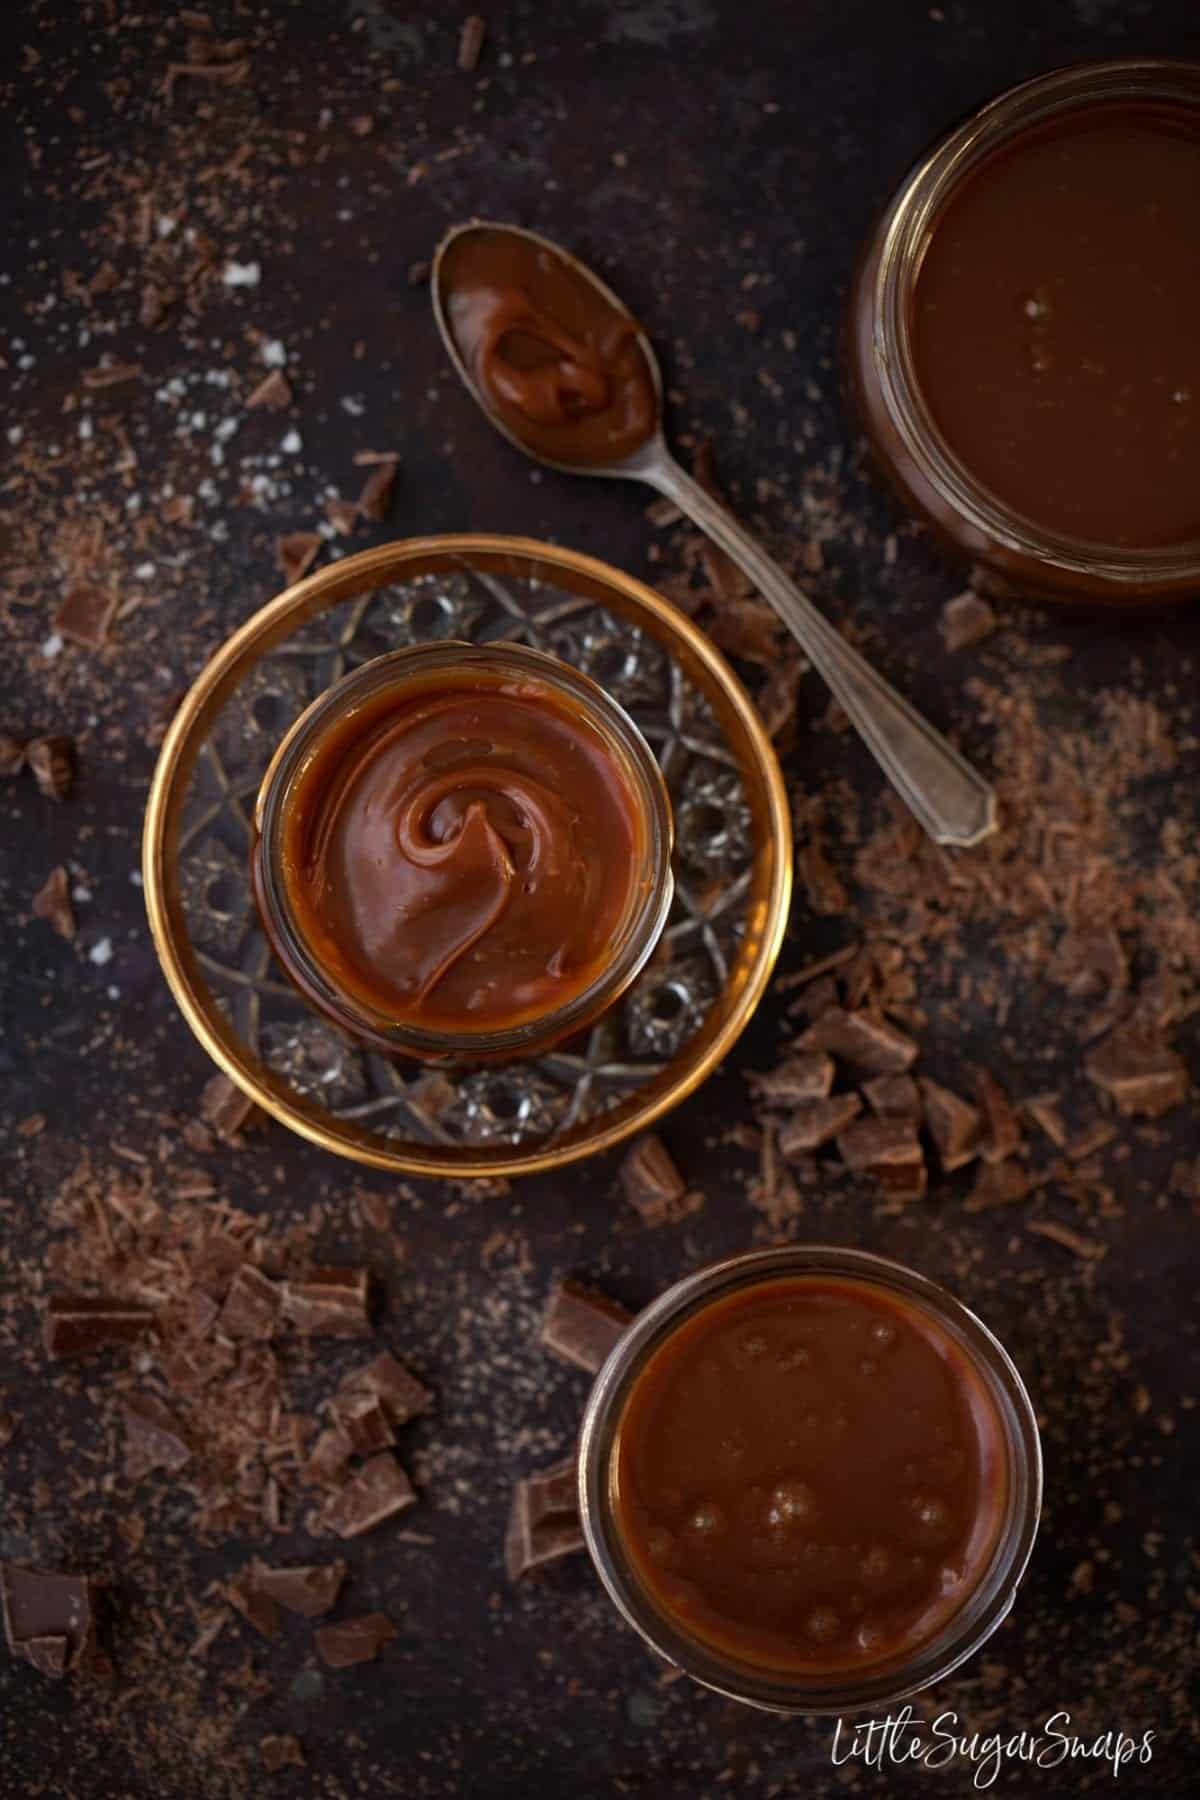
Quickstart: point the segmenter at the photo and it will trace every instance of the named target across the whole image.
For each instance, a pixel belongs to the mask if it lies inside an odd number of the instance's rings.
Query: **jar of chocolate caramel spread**
[[[1007,1614],[1036,1536],[1041,1494],[1040,1448],[1034,1412],[1021,1379],[999,1343],[972,1313],[924,1277],[892,1262],[852,1249],[790,1247],[737,1256],[682,1281],[637,1317],[601,1371],[588,1404],[580,1446],[580,1504],[588,1548],[616,1606],[658,1653],[707,1686],[752,1704],[787,1712],[835,1711],[897,1699],[945,1675],[976,1650]]]
[[[359,668],[321,696],[291,728],[264,777],[257,804],[253,875],[259,908],[276,956],[304,996],[354,1036],[378,1048],[433,1059],[487,1059],[524,1054],[565,1037],[599,1015],[633,980],[656,945],[672,900],[670,804],[659,767],[632,720],[586,676],[529,647],[450,644],[396,651]]]
[[[873,446],[900,494],[956,549],[991,574],[990,589],[1105,602],[1154,602],[1200,592],[1200,64],[1164,61],[1113,62],[1069,68],[1024,84],[984,107],[922,160],[898,189],[865,250],[852,297],[849,346],[852,385]]]
[[[439,253],[436,275],[455,352],[494,419],[509,436],[535,454],[568,467],[611,464],[628,456],[654,433],[658,396],[650,364],[640,348],[638,327],[620,302],[596,281],[578,271],[570,258],[532,233],[480,223],[455,232]]]

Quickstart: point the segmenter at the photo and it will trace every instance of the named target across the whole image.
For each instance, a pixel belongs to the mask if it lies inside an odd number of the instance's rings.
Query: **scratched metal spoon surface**
[[[640,480],[668,498],[739,565],[764,599],[780,616],[828,685],[889,780],[929,835],[940,844],[973,846],[996,829],[995,792],[958,751],[854,650],[744,527],[675,461],[662,434],[662,378],[651,344],[626,306],[591,270],[549,240],[523,228],[477,220],[452,229],[438,246],[431,274],[432,299],[438,329],[457,372],[493,425],[534,460],[568,473]],[[472,232],[513,235],[529,241],[558,259],[595,288],[612,310],[629,322],[650,372],[656,400],[655,426],[649,437],[624,458],[585,465],[562,463],[534,451],[498,417],[460,353],[450,325],[442,283],[445,255],[450,245]]]

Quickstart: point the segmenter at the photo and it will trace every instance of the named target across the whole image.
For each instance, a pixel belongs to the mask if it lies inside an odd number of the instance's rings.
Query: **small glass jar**
[[[701,1684],[733,1699],[767,1710],[792,1714],[832,1713],[890,1703],[947,1676],[977,1650],[1007,1616],[1032,1549],[1040,1518],[1042,1479],[1040,1441],[1033,1407],[1019,1374],[1000,1343],[973,1313],[929,1279],[899,1264],[862,1251],[832,1247],[790,1246],[733,1256],[681,1280],[636,1317],[600,1371],[587,1404],[580,1439],[578,1475],[580,1513],[587,1545],[598,1573],[616,1607],[654,1652]],[[642,1582],[621,1528],[616,1485],[623,1415],[640,1374],[670,1336],[703,1309],[756,1285],[796,1276],[846,1278],[925,1313],[953,1343],[994,1406],[1007,1465],[1003,1499],[990,1557],[971,1592],[932,1637],[901,1656],[827,1674],[782,1672],[725,1654],[680,1627]]]
[[[673,821],[667,788],[656,759],[634,722],[596,683],[576,669],[539,650],[520,645],[437,642],[388,653],[352,671],[313,702],[288,731],[263,776],[256,803],[251,868],[256,901],[271,947],[293,984],[310,1003],[355,1039],[377,1050],[440,1063],[496,1062],[534,1054],[582,1029],[610,1007],[631,984],[653,954],[670,911],[674,892],[672,869]],[[637,812],[637,838],[643,853],[606,965],[590,984],[553,1009],[507,1027],[450,1033],[393,1017],[340,986],[311,946],[290,899],[285,874],[285,836],[290,799],[327,734],[341,729],[356,712],[394,694],[397,700],[455,677],[543,691],[586,720],[620,771]]]
[[[900,184],[868,241],[851,288],[847,349],[850,391],[877,457],[904,504],[930,523],[950,550],[976,566],[977,584],[988,592],[1113,605],[1177,600],[1200,594],[1200,541],[1150,548],[1122,548],[1096,544],[1047,530],[1005,504],[973,475],[943,437],[921,390],[914,352],[912,317],[918,276],[938,221],[953,196],[986,158],[1021,135],[1102,103],[1180,105],[1194,112],[1200,132],[1200,64],[1162,59],[1133,59],[1069,67],[1024,83],[985,105],[922,158]]]

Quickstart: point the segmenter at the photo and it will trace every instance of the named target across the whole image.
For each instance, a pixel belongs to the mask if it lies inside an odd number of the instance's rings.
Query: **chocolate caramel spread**
[[[656,420],[656,397],[650,370],[638,342],[636,323],[566,261],[537,242],[518,233],[479,227],[454,238],[442,255],[439,278],[446,298],[446,313],[458,351],[489,408],[510,433],[533,452],[558,462],[584,466],[620,461],[651,435]]]
[[[813,1275],[765,1281],[702,1307],[667,1337],[635,1380],[618,1426],[616,1516],[638,1577],[678,1628],[729,1657],[777,1671],[811,1674],[853,1669],[911,1654],[931,1639],[976,1588],[996,1542],[1009,1481],[1003,1427],[982,1378],[949,1332],[921,1307],[865,1282]]]
[[[1200,108],[1146,101],[1094,103],[1022,133],[967,174],[934,221],[913,298],[912,327],[917,379],[944,439],[967,471],[1007,505],[1042,529],[1101,545],[1137,549],[1184,545],[1200,539]]]
[[[297,927],[333,985],[379,1014],[433,1031],[478,1033],[512,1027],[564,1006],[601,975],[639,888],[646,859],[645,822],[617,756],[583,712],[533,678],[516,681],[476,671],[383,692],[337,723],[318,741],[289,794],[282,858],[285,888]]]

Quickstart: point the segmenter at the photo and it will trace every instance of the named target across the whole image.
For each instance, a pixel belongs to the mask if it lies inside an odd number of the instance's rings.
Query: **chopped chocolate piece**
[[[1106,1246],[1077,1232],[1067,1225],[1051,1220],[1036,1221],[1028,1221],[1025,1228],[1030,1233],[1041,1236],[1059,1244],[1081,1258],[1097,1261],[1106,1254]]]
[[[946,649],[951,654],[989,636],[995,630],[996,620],[993,609],[987,601],[970,589],[946,602],[942,612],[941,629]]]
[[[114,362],[100,365],[84,371],[82,377],[84,387],[90,389],[101,389],[137,378],[142,374],[142,364]]]
[[[56,802],[61,801],[71,789],[74,772],[74,741],[66,736],[57,735],[34,738],[25,748],[25,759],[34,777],[39,791],[43,796]]]
[[[375,1659],[383,1645],[396,1638],[399,1633],[385,1613],[376,1612],[318,1628],[313,1635],[319,1657],[329,1668],[344,1668]]]
[[[487,26],[484,17],[478,14],[471,14],[464,20],[460,33],[457,56],[457,67],[464,72],[475,72],[486,38]]]
[[[918,1056],[918,1046],[911,1038],[878,1016],[861,1012],[848,1012],[840,1007],[830,1007],[797,1039],[797,1047],[803,1050],[823,1050],[872,1074],[898,1073],[908,1069]]]
[[[76,1356],[116,1345],[132,1343],[154,1329],[155,1315],[149,1307],[121,1300],[69,1294],[55,1294],[47,1298],[44,1319],[44,1341],[47,1354],[56,1357]]]
[[[134,1483],[155,1468],[180,1469],[190,1461],[191,1451],[174,1416],[161,1402],[151,1397],[142,1397],[134,1401],[121,1401],[121,1410],[125,1424],[125,1475]]]
[[[46,920],[60,937],[72,942],[76,933],[76,922],[69,890],[69,878],[65,868],[60,866],[53,869],[42,886],[32,899],[31,908],[34,916]]]
[[[349,1440],[356,1454],[366,1456],[395,1445],[395,1435],[391,1422],[378,1395],[365,1392],[336,1394],[330,1404],[337,1424]]]
[[[815,835],[796,852],[796,866],[810,909],[819,915],[830,916],[844,913],[849,905],[849,895],[829,860],[822,844]]]
[[[149,280],[143,287],[139,309],[139,321],[145,329],[153,329],[165,320],[168,308],[177,298],[176,290],[170,286],[162,286]]]
[[[176,494],[167,498],[160,508],[160,517],[167,524],[191,523],[195,505],[194,496]]]
[[[291,386],[281,369],[273,369],[252,391],[247,398],[246,405],[248,409],[255,409],[264,406],[272,410],[283,410],[291,405],[293,397]]]
[[[923,1112],[920,1089],[912,1076],[904,1074],[878,1076],[863,1084],[862,1091],[876,1116],[886,1118],[904,1118],[920,1122]]]
[[[433,1405],[433,1394],[389,1352],[384,1352],[360,1369],[348,1376],[339,1389],[339,1395],[363,1392],[376,1395],[381,1399],[394,1426],[400,1427]]]
[[[1150,1036],[1127,1028],[1113,1032],[1089,1053],[1083,1066],[1088,1077],[1112,1097],[1123,1115],[1141,1114],[1156,1118],[1185,1099],[1189,1085],[1187,1069],[1180,1057],[1169,1046]]]
[[[322,542],[319,534],[314,532],[296,532],[277,538],[275,547],[276,560],[289,586],[301,579],[312,565],[320,550]]]
[[[0,777],[13,777],[19,774],[25,764],[26,758],[25,742],[9,733],[0,731]]]
[[[620,1176],[625,1196],[647,1226],[657,1226],[674,1218],[686,1192],[686,1184],[665,1146],[655,1134],[648,1132],[635,1141],[626,1154],[621,1165]]]
[[[748,1078],[756,1095],[764,1105],[793,1107],[807,1101],[827,1098],[831,1092],[835,1071],[833,1059],[822,1051],[788,1057],[772,1071],[760,1074],[752,1073]]]
[[[1068,1132],[1057,1103],[1058,1093],[1031,1096],[1022,1103],[1025,1111],[1030,1115],[1056,1147],[1063,1148],[1067,1144]]]
[[[328,1564],[273,1568],[256,1565],[252,1574],[252,1584],[258,1591],[289,1611],[307,1618],[319,1617],[329,1611],[337,1601],[345,1578],[346,1562],[338,1559]]]
[[[573,1280],[563,1280],[552,1292],[540,1333],[541,1345],[591,1375],[598,1371],[633,1317],[626,1308]]]
[[[976,1176],[971,1192],[966,1201],[964,1210],[971,1213],[1016,1203],[1026,1198],[1032,1187],[1030,1175],[1020,1164],[1010,1162],[988,1164]]]
[[[59,1675],[90,1660],[95,1650],[95,1586],[87,1577],[30,1570],[12,1563],[0,1562],[0,1598],[8,1647],[14,1656],[24,1656],[45,1674]]]
[[[920,1076],[919,1083],[924,1102],[925,1120],[937,1148],[941,1165],[946,1172],[953,1172],[978,1156],[981,1125],[981,1116],[978,1109],[930,1078]]]
[[[365,481],[358,497],[358,505],[364,517],[375,523],[384,521],[389,510],[392,492],[397,478],[398,461],[394,459],[379,463]]]
[[[278,1330],[285,1291],[253,1265],[242,1264],[235,1274],[217,1321],[217,1329],[226,1336],[240,1340],[266,1342]]]
[[[203,1119],[223,1142],[233,1141],[243,1129],[257,1122],[262,1115],[254,1101],[239,1088],[221,1071],[207,1081],[201,1095],[199,1111]]]
[[[356,1537],[376,1527],[416,1502],[417,1496],[403,1468],[393,1456],[385,1452],[372,1457],[326,1504],[322,1516],[323,1525],[345,1539]]]
[[[1111,1142],[1117,1135],[1117,1127],[1107,1120],[1097,1119],[1065,1146],[1068,1159],[1074,1162],[1091,1155]]]
[[[320,1485],[340,1487],[347,1466],[354,1452],[354,1447],[346,1433],[339,1428],[325,1429],[318,1437],[306,1467],[307,1479]]]
[[[796,1108],[789,1120],[783,1124],[778,1134],[778,1148],[786,1160],[793,1161],[831,1141],[853,1121],[862,1110],[862,1099],[856,1094],[844,1094],[805,1102]]]
[[[22,1138],[31,1138],[40,1135],[45,1129],[47,1122],[46,1115],[39,1113],[32,1113],[19,1121],[15,1127],[16,1135]]]
[[[311,1269],[303,1282],[285,1281],[282,1285],[283,1315],[302,1336],[358,1337],[371,1335],[369,1277],[366,1269],[318,1266]]]
[[[207,1337],[216,1325],[221,1309],[220,1304],[211,1296],[199,1288],[194,1288],[187,1296],[184,1321],[187,1332],[194,1337]]]
[[[885,1165],[914,1166],[923,1160],[915,1122],[910,1119],[896,1118],[864,1118],[848,1126],[838,1137],[838,1149],[846,1165],[856,1171],[874,1171]]]
[[[278,1608],[273,1597],[257,1586],[252,1573],[230,1582],[225,1591],[229,1601],[254,1629],[267,1639],[273,1641],[278,1638],[280,1627]]]
[[[331,496],[325,503],[326,515],[338,533],[342,535],[351,535],[355,529],[360,516],[360,508],[358,504],[338,496]]]
[[[980,1068],[975,1075],[976,1094],[981,1112],[983,1129],[979,1152],[986,1163],[998,1163],[1003,1161],[1018,1149],[1023,1139],[1023,1132],[1019,1119],[1004,1091],[989,1071]]]
[[[1099,996],[1128,987],[1128,962],[1116,931],[1109,927],[1067,931],[1060,938],[1046,970],[1050,980],[1065,988],[1070,995],[1078,998]]]
[[[299,1739],[291,1734],[268,1734],[261,1739],[260,1748],[263,1764],[268,1773],[276,1773],[289,1766],[307,1767]]]
[[[505,1562],[509,1579],[515,1582],[552,1561],[583,1548],[584,1540],[578,1518],[575,1457],[571,1457],[544,1471],[521,1479],[515,1486],[505,1542]]]

